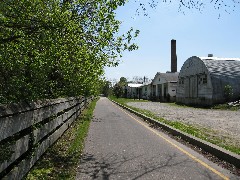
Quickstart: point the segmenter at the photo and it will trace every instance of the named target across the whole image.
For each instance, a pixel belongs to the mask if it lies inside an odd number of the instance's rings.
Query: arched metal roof
[[[238,58],[216,58],[212,57],[212,59],[206,59],[200,58],[206,66],[211,76],[226,76],[232,78],[240,78],[240,59]]]
[[[224,100],[224,94],[226,85],[230,85],[233,89],[233,96],[234,98],[238,98],[240,94],[240,59],[238,58],[223,58],[209,57],[203,58],[195,56],[192,56],[185,61],[180,71],[179,78],[191,77],[192,76],[204,74],[208,74],[209,81],[208,82],[211,89],[212,90],[208,89],[209,92],[212,91],[212,97],[216,102],[222,100],[220,101]]]

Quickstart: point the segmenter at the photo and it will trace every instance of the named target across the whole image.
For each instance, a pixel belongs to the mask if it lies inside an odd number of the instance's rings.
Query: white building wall
[[[174,83],[168,82],[168,92],[171,97],[175,97],[176,95],[177,83]]]
[[[144,85],[140,88],[142,88],[142,94],[141,94],[143,99],[150,99],[151,95],[151,84],[147,84],[149,85]]]
[[[154,87],[154,92],[153,90],[156,99],[162,101],[166,101],[167,99],[168,93],[171,97],[170,100],[175,100],[176,94],[177,83],[172,83],[168,82],[162,74],[157,74],[154,79],[152,83]]]
[[[197,105],[198,101],[209,99],[212,99],[212,85],[210,76],[208,71],[204,63],[199,59],[195,57],[192,57],[185,61],[185,62],[181,69],[179,76],[179,77],[176,96],[177,96],[177,102],[185,103],[187,104],[192,103]]]

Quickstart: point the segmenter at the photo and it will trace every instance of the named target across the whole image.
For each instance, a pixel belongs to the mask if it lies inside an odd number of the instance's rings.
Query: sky
[[[214,9],[213,5],[206,5],[201,12],[194,9],[190,10],[183,8],[182,12],[178,12],[179,5],[176,0],[171,3],[160,3],[155,9],[147,8],[148,16],[144,16],[142,11],[138,16],[136,12],[138,5],[135,1],[131,0],[124,6],[119,8],[116,12],[116,18],[122,22],[119,33],[123,33],[127,31],[132,27],[136,30],[136,29],[140,30],[140,34],[135,40],[139,47],[138,51],[124,52],[119,64],[117,67],[105,68],[105,77],[110,81],[119,81],[120,77],[125,77],[130,81],[134,76],[147,77],[152,80],[157,72],[161,72],[163,73],[171,70],[171,39],[175,39],[177,48],[177,68],[179,72],[183,64],[189,57],[194,56],[206,57],[208,54],[212,54],[217,57],[228,58],[240,58],[240,4],[235,7],[227,8],[227,12],[223,9],[218,10]]]

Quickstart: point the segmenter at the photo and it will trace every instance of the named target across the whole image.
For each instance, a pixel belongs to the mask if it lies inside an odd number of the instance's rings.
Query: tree
[[[113,88],[113,92],[114,94],[117,98],[125,96],[124,92],[125,90],[126,85],[127,87],[128,81],[127,83],[127,78],[123,77],[121,77],[118,83],[115,84]]]
[[[133,82],[138,84],[139,83],[143,83],[144,80],[145,79],[139,76],[133,76],[132,80]]]
[[[240,0],[209,0],[205,1],[199,0],[182,0],[178,1],[170,0],[147,0],[147,4],[146,1],[141,0],[137,2],[139,3],[139,5],[137,11],[138,14],[140,14],[142,10],[145,16],[147,16],[148,15],[147,10],[149,8],[156,8],[157,5],[161,3],[165,3],[169,4],[175,2],[177,3],[179,7],[178,9],[179,11],[184,13],[186,9],[195,9],[199,11],[201,11],[207,6],[211,6],[215,9],[218,10],[222,9],[228,13],[235,10],[236,6],[239,6],[240,2]]]
[[[139,30],[134,32],[132,28],[127,32],[120,36],[115,35],[119,29],[121,23],[115,19],[115,10],[120,6],[124,5],[125,0],[113,0],[109,1],[99,0],[94,0],[90,1],[84,0],[51,0],[47,1],[43,0],[6,0],[0,2],[0,103],[15,102],[23,100],[31,100],[47,98],[54,98],[58,97],[96,94],[98,90],[100,80],[104,72],[104,66],[117,66],[119,57],[121,57],[123,51],[127,50],[131,51],[137,49],[136,45],[131,43],[138,34]]]
[[[128,78],[122,77],[121,76],[119,83],[121,86],[126,86],[128,84],[127,79]]]
[[[151,81],[147,76],[140,77],[142,76],[133,76],[131,81],[129,82],[138,84],[141,83],[139,84],[148,83]]]
[[[114,94],[117,98],[122,97],[123,93],[123,86],[122,86],[118,83],[116,84],[115,84],[113,88],[113,92]]]
[[[100,94],[102,94],[106,97],[109,97],[107,96],[111,95],[112,92],[110,91],[112,91],[111,86],[111,82],[110,81],[102,80],[101,86],[100,89]]]

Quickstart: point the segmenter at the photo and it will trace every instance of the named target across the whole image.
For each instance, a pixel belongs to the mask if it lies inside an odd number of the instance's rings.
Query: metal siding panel
[[[189,97],[189,91],[190,79],[189,78],[185,78],[184,81],[184,87],[185,93],[185,97]]]

